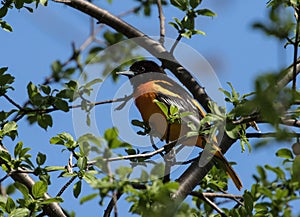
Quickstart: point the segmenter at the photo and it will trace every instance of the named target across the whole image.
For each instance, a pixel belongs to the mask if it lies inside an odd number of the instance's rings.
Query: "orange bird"
[[[130,80],[133,87],[133,97],[135,101],[135,104],[141,115],[143,120],[150,128],[151,135],[158,137],[162,140],[171,141],[175,141],[187,135],[187,133],[191,131],[191,124],[198,129],[200,128],[200,121],[206,114],[197,102],[183,87],[166,75],[163,69],[156,64],[155,62],[146,60],[138,61],[131,65],[130,70],[116,73],[119,74],[126,75]],[[188,137],[181,142],[181,144],[189,146],[197,146],[204,149],[205,145],[211,143],[215,143],[210,145],[213,150],[213,156],[221,161],[227,173],[233,181],[236,187],[240,190],[242,187],[242,183],[236,173],[231,166],[222,153],[219,147],[215,145],[217,143],[216,138],[210,139],[213,141],[209,141],[208,136],[200,135]],[[159,104],[162,103],[170,110],[172,106],[178,109],[179,113],[186,114],[174,121],[170,122],[170,120]]]

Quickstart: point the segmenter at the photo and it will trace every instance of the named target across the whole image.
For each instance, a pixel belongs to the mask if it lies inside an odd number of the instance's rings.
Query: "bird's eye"
[[[144,72],[145,70],[145,68],[141,66],[139,69],[139,72]]]

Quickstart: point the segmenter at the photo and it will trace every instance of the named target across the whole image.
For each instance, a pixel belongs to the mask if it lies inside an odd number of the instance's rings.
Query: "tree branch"
[[[295,12],[294,10],[296,21],[296,25],[295,42],[293,43],[294,49],[294,55],[293,60],[294,58],[293,69],[293,79],[292,88],[295,92],[296,91],[296,87],[297,69],[297,59],[298,55],[299,39],[299,30],[300,26],[299,13],[299,9],[295,7]]]
[[[116,195],[113,195],[112,198],[109,203],[104,213],[103,217],[110,217],[110,214],[112,210],[115,206],[116,202],[122,195],[122,193],[118,192],[117,191]]]
[[[165,31],[165,18],[163,12],[161,0],[157,0],[157,4],[159,16],[160,24],[160,40],[159,40],[161,45],[164,45]]]
[[[205,195],[203,193],[197,192],[192,192],[191,195],[195,196],[203,200],[204,201],[216,211],[223,217],[227,217],[227,215],[212,201]]]

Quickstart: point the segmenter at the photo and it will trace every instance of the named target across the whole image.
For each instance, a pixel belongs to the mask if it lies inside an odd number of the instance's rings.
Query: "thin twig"
[[[295,8],[296,27],[295,40],[294,45],[294,49],[293,66],[293,75],[292,88],[295,92],[296,91],[296,87],[297,69],[297,61],[298,55],[299,37],[299,33],[300,23],[299,16],[299,12],[298,8]]]
[[[0,194],[3,198],[7,197],[6,189],[3,187],[1,183],[0,184]]]
[[[117,217],[118,216],[117,205],[117,201],[118,197],[117,196],[117,192],[114,190],[112,190],[112,197],[111,202],[107,205],[109,206],[110,204],[113,209],[114,207],[114,217]],[[114,181],[114,177],[113,177],[110,165],[108,161],[105,162],[107,173],[107,174],[109,177],[109,182],[113,183]],[[105,214],[104,215],[105,217]]]
[[[243,196],[241,195],[228,194],[227,192],[221,193],[215,193],[205,192],[202,194],[208,197],[212,197],[227,198],[234,200],[238,204],[241,206],[245,205],[239,200],[237,199],[239,199],[243,200]]]
[[[77,177],[78,176],[75,176],[71,177],[71,178],[61,189],[57,194],[56,197],[58,197],[62,195],[64,191],[68,188]]]
[[[168,150],[178,144],[185,140],[187,138],[184,136],[176,140],[170,142],[166,144],[162,147],[154,151],[147,153],[139,154],[129,155],[117,157],[115,157],[103,159],[103,161],[111,162],[114,161],[127,160],[141,158],[149,158],[156,155],[157,154],[161,153],[164,151]],[[94,160],[93,161],[89,161],[88,164],[91,165],[95,164],[98,161]]]
[[[198,157],[196,157],[189,160],[185,161],[177,161],[172,164],[174,165],[186,165],[191,163],[195,161]]]
[[[172,164],[174,160],[175,156],[175,151],[174,153],[173,147],[168,147],[166,150],[166,155],[164,156],[165,166],[164,170],[163,183],[169,182],[170,180],[170,175]],[[170,129],[170,124],[169,122],[167,126],[166,143],[169,143]]]
[[[154,149],[154,150],[158,150],[158,148],[155,144],[154,139],[152,135],[150,135],[150,140],[151,144]],[[162,152],[158,153],[162,156],[160,157],[164,157],[164,154]]]
[[[175,162],[176,162],[175,155],[175,151],[172,147],[170,151],[169,149],[168,152],[165,156],[164,158],[165,164],[164,172],[163,183],[166,183],[170,181],[170,179],[171,169]]]
[[[273,137],[277,137],[278,135],[278,133],[274,132],[270,132],[266,133],[246,133],[246,137],[249,138],[260,138]],[[286,136],[291,138],[292,137],[300,137],[300,133],[285,133]]]
[[[172,56],[174,52],[176,47],[177,47],[178,44],[182,37],[182,36],[180,33],[177,38],[176,39],[176,40],[172,46],[170,50],[170,54],[171,52]]]
[[[164,151],[166,149],[163,147],[161,148],[159,148],[159,149],[152,152],[141,154],[129,155],[117,157],[115,157],[104,159],[104,161],[110,162],[123,160],[127,160],[141,158],[149,158]],[[95,161],[89,161],[88,164],[94,164],[97,162]]]
[[[115,206],[115,202],[116,202],[114,198],[112,198],[109,203],[104,213],[103,217],[110,217],[110,214],[112,210]],[[116,195],[116,200],[118,200],[122,195],[123,194],[118,191]]]
[[[241,199],[244,197],[241,195],[228,194],[220,193],[204,192],[202,194],[207,197],[215,197],[222,198],[237,199]]]
[[[281,118],[281,123],[288,126],[299,127],[300,127],[300,120],[294,119],[289,119]]]
[[[231,123],[235,125],[243,124],[252,122],[254,121],[258,121],[258,117],[260,116],[256,113],[248,116],[242,117],[237,120],[233,120]]]
[[[6,94],[2,95],[13,105],[19,109],[20,111],[22,108],[22,106],[21,106],[14,101],[8,96]]]
[[[159,41],[162,46],[164,45],[165,33],[165,18],[163,12],[161,0],[157,0],[157,4],[159,16],[160,26],[160,37]]]
[[[21,112],[20,116],[15,117],[13,120],[13,121],[17,122],[27,114],[36,113],[50,113],[55,111],[59,111],[59,109],[57,108],[53,108],[43,109],[37,108],[39,109],[22,109]],[[129,100],[130,96],[126,96],[122,98],[120,98],[107,100],[96,102],[89,102],[89,104],[91,107],[99,105],[112,103],[117,102],[126,102]],[[76,105],[68,106],[69,109],[81,108],[82,106],[83,105],[80,104]]]
[[[0,179],[0,184],[9,177],[10,177],[11,172],[10,174],[10,172],[8,173],[3,177]]]
[[[203,193],[197,192],[191,192],[191,195],[195,196],[203,200],[210,206],[215,210],[223,217],[227,217],[227,215],[212,201],[205,195]]]

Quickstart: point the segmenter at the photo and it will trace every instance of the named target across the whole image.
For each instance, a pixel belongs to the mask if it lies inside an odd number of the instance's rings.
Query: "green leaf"
[[[171,105],[170,108],[170,115],[174,115],[178,114],[179,110],[177,106],[173,105]]]
[[[172,26],[178,31],[180,31],[180,29],[179,25],[173,22],[169,22],[168,24]]]
[[[42,153],[39,152],[36,159],[36,163],[39,165],[43,165],[45,163],[46,159],[46,155]]]
[[[27,86],[27,92],[30,99],[32,100],[35,94],[36,95],[38,92],[39,94],[39,91],[37,87],[31,82],[29,82]]]
[[[5,124],[2,130],[2,133],[5,135],[9,134],[10,132],[15,131],[17,130],[18,126],[16,123],[17,122],[11,121],[13,122],[9,122]]]
[[[0,75],[4,74],[4,71],[5,73],[8,69],[8,67],[1,67],[0,70]]]
[[[6,211],[9,213],[13,211],[15,209],[16,205],[15,203],[11,197],[7,197],[6,203],[5,206]]]
[[[285,174],[281,168],[279,167],[273,167],[269,165],[265,165],[265,167],[266,169],[271,171],[275,173],[279,179],[283,179],[281,180],[285,179]]]
[[[75,198],[79,198],[78,197],[81,192],[82,181],[80,180],[74,184],[73,189],[73,194]]]
[[[12,159],[11,158],[11,154],[10,156],[9,152],[2,150],[0,152],[0,158],[5,161],[9,163],[9,161],[10,163]]]
[[[86,122],[87,126],[90,126],[91,123],[90,112],[87,112],[86,118]]]
[[[135,149],[129,148],[130,149],[125,149],[125,152],[129,155],[134,155],[138,153]]]
[[[14,157],[20,156],[19,155],[23,147],[23,143],[22,142],[18,142],[14,149]]]
[[[0,20],[0,25],[2,29],[8,32],[12,32],[13,30],[11,26],[6,22],[2,20]]]
[[[15,78],[16,77],[11,76],[13,75],[7,74],[3,74],[5,75],[0,75],[0,86],[4,86],[4,85],[13,83]]]
[[[193,9],[200,5],[202,1],[203,0],[189,0],[189,3],[192,8]]]
[[[95,198],[99,195],[98,193],[94,193],[89,195],[88,195],[81,198],[80,200],[80,204],[82,204]]]
[[[39,126],[46,130],[47,130],[48,127],[52,127],[53,123],[53,121],[51,115],[47,114],[41,114],[43,115],[39,115],[37,119]]]
[[[105,140],[109,142],[110,141],[116,138],[117,138],[118,134],[118,130],[115,128],[110,128],[106,130],[104,134],[104,136]]]
[[[158,106],[164,114],[167,118],[169,116],[168,112],[168,108],[166,104],[157,100],[154,100],[154,101]]]
[[[46,185],[48,184],[42,181],[38,181],[33,185],[32,190],[32,194],[35,199],[37,199],[42,198],[47,191],[48,186]]]
[[[138,127],[144,128],[145,124],[145,123],[139,120],[134,119],[134,120],[131,121],[131,124]]]
[[[95,84],[100,83],[104,80],[97,78],[99,79],[93,79],[93,80],[89,82],[84,85],[87,89],[88,88],[94,85]]]
[[[181,36],[189,39],[189,37],[190,39],[192,35],[192,31],[188,31],[190,30],[187,31],[183,33],[181,33]]]
[[[44,6],[47,6],[48,2],[48,0],[39,0],[40,4]]]
[[[61,72],[62,68],[62,63],[61,65],[60,61],[54,61],[51,66],[52,70],[54,74],[59,74],[57,73]]]
[[[291,150],[286,148],[281,148],[283,149],[279,149],[276,153],[276,156],[287,159],[291,159],[295,158],[293,156],[293,154]]]
[[[29,216],[30,212],[27,208],[16,208],[18,209],[14,209],[8,216],[9,217],[25,217]]]
[[[296,156],[293,163],[292,168],[292,180],[296,182],[299,182],[300,178],[300,156]]]
[[[79,157],[77,163],[78,168],[81,170],[86,170],[87,168],[87,158],[85,157]]]
[[[248,215],[250,216],[252,215],[253,205],[253,198],[250,192],[246,190],[244,193],[243,197],[244,199],[244,205]]]
[[[171,0],[171,2],[170,0],[171,4],[183,11],[187,10],[188,8],[188,1],[186,0]]]
[[[15,182],[14,185],[17,189],[21,192],[25,199],[29,197],[29,191],[27,187],[23,184],[19,182]]]
[[[239,125],[234,125],[229,123],[227,124],[226,125],[226,132],[229,137],[233,139],[235,139],[239,138],[240,130],[241,130],[241,126]]]
[[[200,9],[195,12],[199,15],[212,17],[216,16],[216,14],[210,10],[208,9]]]
[[[257,170],[262,180],[265,180],[266,178],[266,173],[264,169],[262,168],[264,167],[258,166],[257,165]]]
[[[149,178],[149,177],[148,173],[144,170],[141,171],[140,180],[142,182],[147,182]]]
[[[79,85],[77,81],[71,80],[67,83],[64,84],[71,90],[76,90],[77,89]]]
[[[64,172],[65,168],[64,166],[47,166],[44,168],[47,172],[56,171],[63,170]]]
[[[21,9],[23,7],[24,3],[24,1],[22,0],[14,0],[14,4],[16,9]]]
[[[64,100],[57,98],[56,97],[54,104],[54,105],[56,108],[65,112],[68,112],[69,111],[69,107],[68,103]]]
[[[33,13],[33,9],[31,7],[25,6],[23,7],[26,9],[31,13]]]
[[[56,197],[54,198],[47,199],[42,201],[41,204],[45,204],[56,203],[60,203],[65,201],[60,197]]]
[[[46,85],[41,85],[40,87],[43,92],[48,95],[50,94],[51,90],[50,86]]]
[[[160,164],[156,164],[151,170],[150,174],[156,178],[158,178],[163,177],[164,171],[164,164],[162,163],[158,163]]]
[[[17,131],[18,126],[14,121],[6,123],[3,127],[1,131],[0,129],[0,141],[4,136],[8,136],[13,140],[14,140],[18,134]]]
[[[65,146],[68,148],[75,148],[77,147],[77,143],[75,142],[73,138],[69,133],[64,132],[59,134],[58,135],[51,138],[50,140],[50,144],[64,145]]]
[[[0,8],[0,18],[2,18],[6,15],[8,11],[8,8],[5,4],[4,6]]]
[[[200,30],[192,30],[192,34],[195,35],[196,34],[200,35],[204,35],[205,37],[206,33]]]
[[[133,169],[131,167],[121,166],[117,169],[116,170],[116,174],[118,174],[120,179],[120,180],[124,180],[125,179],[132,173]]]

